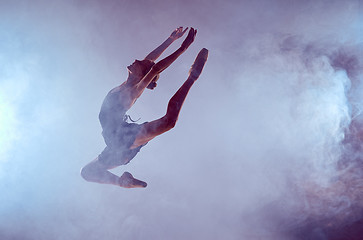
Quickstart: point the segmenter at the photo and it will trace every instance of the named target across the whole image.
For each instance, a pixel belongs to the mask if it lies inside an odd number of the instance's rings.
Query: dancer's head
[[[153,61],[145,59],[146,60],[136,60],[130,65],[127,68],[130,75],[134,75],[136,77],[141,77],[141,78],[147,74],[155,63]]]
[[[150,71],[152,67],[155,63],[153,61],[145,59],[146,60],[135,60],[132,64],[127,67],[129,74],[129,76],[133,76],[134,78],[135,79],[140,80]],[[156,82],[159,77],[159,74],[157,74],[152,81],[148,88],[152,89],[156,86]]]

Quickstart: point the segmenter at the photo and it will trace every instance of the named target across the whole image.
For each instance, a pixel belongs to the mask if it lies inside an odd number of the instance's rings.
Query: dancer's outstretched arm
[[[181,38],[187,30],[189,28],[186,28],[183,32],[183,27],[178,27],[180,28],[175,29],[167,39],[158,47],[146,56],[145,59],[153,61],[155,61],[166,49],[168,47],[176,40],[179,38]]]
[[[167,57],[156,63],[148,73],[140,82],[137,87],[138,91],[143,91],[150,83],[154,77],[158,74],[159,74],[172,64],[182,53],[186,51],[186,50],[193,42],[195,38],[197,32],[198,31],[193,29],[195,28],[191,28],[189,31],[188,35],[180,47],[173,53]]]

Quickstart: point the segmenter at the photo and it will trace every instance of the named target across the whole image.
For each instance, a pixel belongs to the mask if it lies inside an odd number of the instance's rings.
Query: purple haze
[[[362,5],[359,0],[345,1],[286,1],[218,1],[198,0],[192,1],[128,0],[6,1],[0,2],[0,239],[111,239],[266,239],[270,240],[335,239],[348,234],[356,240],[363,220],[362,144],[363,136],[363,102],[362,85],[363,63],[362,43],[363,35]],[[98,155],[104,147],[98,115],[103,98],[110,89],[126,79],[126,68],[133,60],[142,58],[165,39],[178,26],[198,28],[197,39],[187,52],[162,74],[155,91],[146,91],[129,113],[135,120],[141,117],[140,122],[153,120],[164,114],[169,99],[186,78],[190,66],[199,50],[204,47],[210,49],[210,56],[203,74],[189,94],[175,129],[151,141],[129,164],[114,170],[118,175],[127,170],[150,185],[145,189],[123,189],[112,186],[87,183],[79,176],[79,169]],[[179,39],[163,56],[169,54],[182,43]]]

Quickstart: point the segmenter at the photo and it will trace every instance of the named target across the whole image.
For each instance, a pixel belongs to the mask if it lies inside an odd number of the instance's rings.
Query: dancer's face
[[[131,74],[138,77],[142,77],[146,75],[147,73],[151,68],[154,64],[152,61],[146,60],[141,61],[137,60],[135,60],[132,64],[127,67],[128,70],[130,74]]]

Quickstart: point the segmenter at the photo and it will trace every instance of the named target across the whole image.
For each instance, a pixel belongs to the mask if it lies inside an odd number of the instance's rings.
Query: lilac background
[[[363,220],[361,149],[352,147],[351,142],[360,145],[363,133],[357,133],[348,141],[343,141],[351,125],[362,127],[362,43],[363,35],[362,4],[358,1],[286,1],[209,1],[205,0],[163,1],[159,0],[107,1],[0,1],[0,239],[275,239],[332,239]],[[146,189],[122,189],[118,187],[87,183],[79,176],[79,169],[97,156],[104,147],[98,115],[103,98],[110,89],[127,79],[126,67],[135,59],[141,59],[163,41],[178,26],[192,26],[198,29],[197,38],[188,51],[163,73],[155,90],[146,92],[128,113],[135,119],[141,118],[141,122],[156,119],[165,113],[168,100],[187,77],[188,70],[201,47],[210,49],[210,56],[202,76],[193,87],[184,105],[176,128],[150,142],[129,165],[114,170],[118,175],[126,170],[149,183]],[[182,44],[180,39],[165,52],[164,57]]]

